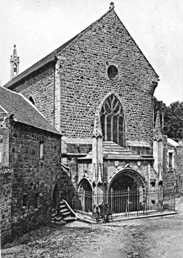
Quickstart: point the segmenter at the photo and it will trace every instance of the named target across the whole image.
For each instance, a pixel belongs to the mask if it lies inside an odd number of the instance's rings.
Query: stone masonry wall
[[[167,136],[164,135],[163,148],[163,158],[162,162],[163,166],[163,186],[164,196],[171,195],[173,192],[174,194],[176,183],[176,161],[172,168],[169,167],[169,159],[168,155],[169,151],[173,151],[173,159],[176,160],[176,154],[177,156],[176,150],[177,149],[167,144]]]
[[[61,108],[60,120],[58,111],[55,114],[56,125],[61,124],[61,130],[63,135],[70,137],[77,137],[82,138],[91,137],[93,129],[94,120],[94,116],[101,103],[107,94],[111,92],[115,93],[120,99],[123,106],[125,117],[125,138],[127,145],[139,146],[139,143],[142,147],[152,145],[153,131],[153,102],[152,98],[154,91],[154,81],[157,82],[158,78],[154,71],[125,28],[113,10],[111,10],[96,22],[77,36],[77,37],[64,47],[58,55],[62,62],[60,69],[60,88],[61,92],[58,95],[58,83],[56,90],[57,98],[60,94]],[[49,122],[53,122],[54,105],[53,104],[55,97],[53,93],[55,85],[54,82],[54,68],[48,67],[22,83],[15,90],[20,91],[27,97],[33,96],[37,107],[45,116]],[[109,79],[107,73],[107,69],[109,65],[115,65],[118,69],[118,75],[113,79]],[[59,82],[57,75],[57,83]]]
[[[61,125],[63,134],[72,137],[91,137],[93,129],[94,115],[102,101],[108,93],[113,92],[119,96],[123,106],[125,115],[126,135],[126,141],[131,142],[144,142],[150,145],[152,141],[153,115],[153,104],[152,97],[154,89],[153,86],[153,80],[158,80],[153,70],[121,23],[114,11],[110,11],[101,19],[84,32],[63,50],[60,54],[65,60],[60,72],[61,90]],[[118,75],[112,80],[107,77],[107,69],[110,64],[115,65],[118,69]]]
[[[177,167],[177,183],[178,191],[179,193],[183,193],[183,141],[181,141],[180,140],[179,145],[177,148],[177,153],[176,162],[175,160]]]
[[[52,203],[52,196],[54,187],[56,182],[56,178],[61,171],[60,164],[60,151],[61,147],[60,140],[60,136],[55,134],[50,133],[22,124],[13,122],[10,131],[10,165],[14,170],[14,175],[12,187],[12,224],[13,236],[27,231],[35,227],[39,224],[44,224],[48,222],[49,218],[49,213]],[[43,158],[40,158],[40,143],[43,143]]]
[[[11,239],[11,210],[12,190],[12,183],[13,171],[7,168],[5,168],[1,167],[0,170],[0,230],[1,234],[0,241],[0,245]]]
[[[0,127],[0,229],[1,235],[0,244],[4,244],[3,243],[11,238],[11,210],[12,190],[12,184],[13,170],[9,168],[9,130],[8,128]],[[2,118],[3,120],[3,116],[1,116]]]
[[[25,78],[27,79],[25,81],[20,83],[14,90],[18,92],[20,92],[28,98],[31,96],[35,102],[35,106],[39,109],[39,111],[43,114],[50,124],[54,124],[54,69],[53,65],[47,65],[47,66],[37,72],[29,78]]]

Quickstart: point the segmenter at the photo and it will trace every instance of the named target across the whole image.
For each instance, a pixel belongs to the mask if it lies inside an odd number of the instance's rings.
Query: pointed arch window
[[[100,114],[101,121],[101,125],[104,141],[112,141],[122,146],[124,145],[124,118],[123,109],[121,104],[118,98],[113,94],[112,94],[108,97],[107,97],[102,106]]]

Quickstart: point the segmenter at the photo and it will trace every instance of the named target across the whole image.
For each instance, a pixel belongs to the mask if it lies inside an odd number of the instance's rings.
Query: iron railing
[[[141,214],[145,214],[156,211],[175,210],[175,192],[173,191],[168,194],[169,195],[164,195],[162,190],[154,191],[137,190],[135,191],[116,191],[105,194],[95,194],[91,192],[84,191],[79,193],[77,197],[79,201],[80,205],[80,209],[87,212],[95,212],[97,205],[101,213],[104,209],[105,206],[105,212],[108,212],[110,214],[118,214],[120,213],[126,216],[136,214],[137,216]],[[73,202],[73,206],[75,206],[74,204]]]

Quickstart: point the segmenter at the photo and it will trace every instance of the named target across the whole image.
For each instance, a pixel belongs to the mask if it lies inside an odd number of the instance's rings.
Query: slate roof
[[[1,107],[6,111],[8,115],[14,115],[15,121],[35,127],[43,130],[57,134],[60,134],[55,128],[48,123],[46,119],[37,109],[33,104],[20,93],[17,93],[3,87],[0,87],[0,107]]]
[[[103,153],[104,159],[109,160],[151,160],[154,158],[151,156],[142,156],[135,153],[128,149],[129,148],[122,147],[119,145],[111,141],[104,141],[103,144]],[[92,152],[89,152],[85,157],[78,159],[81,160],[88,160],[92,159]]]
[[[142,54],[149,65],[154,72],[157,78],[159,79],[159,77],[155,70],[154,69],[141,50],[137,44],[124,25],[114,10],[115,9],[110,9],[112,10],[109,10],[97,20],[90,25],[75,36],[59,47],[43,58],[21,73],[19,74],[11,80],[7,82],[4,86],[5,87],[12,89],[13,89],[16,84],[23,80],[28,76],[35,72],[46,65],[47,64],[52,62],[56,62],[57,56],[63,50],[75,40],[79,39],[80,35],[81,36],[90,29],[97,23],[101,20],[110,12],[114,12],[114,14],[120,21],[122,25],[125,29],[134,42],[141,53]]]

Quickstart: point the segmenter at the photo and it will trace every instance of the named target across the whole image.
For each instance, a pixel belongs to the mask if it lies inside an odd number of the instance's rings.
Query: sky
[[[10,79],[10,65],[9,60],[13,49],[13,45],[16,44],[18,53],[20,57],[20,72],[21,72],[58,47],[81,31],[104,14],[108,10],[110,1],[106,0],[0,0],[1,5],[0,20],[0,84],[2,85]],[[178,101],[183,101],[183,7],[182,0],[114,0],[115,10],[122,21],[138,45],[152,65],[160,77],[160,81],[154,95],[160,100],[162,100],[168,105],[173,102]]]

